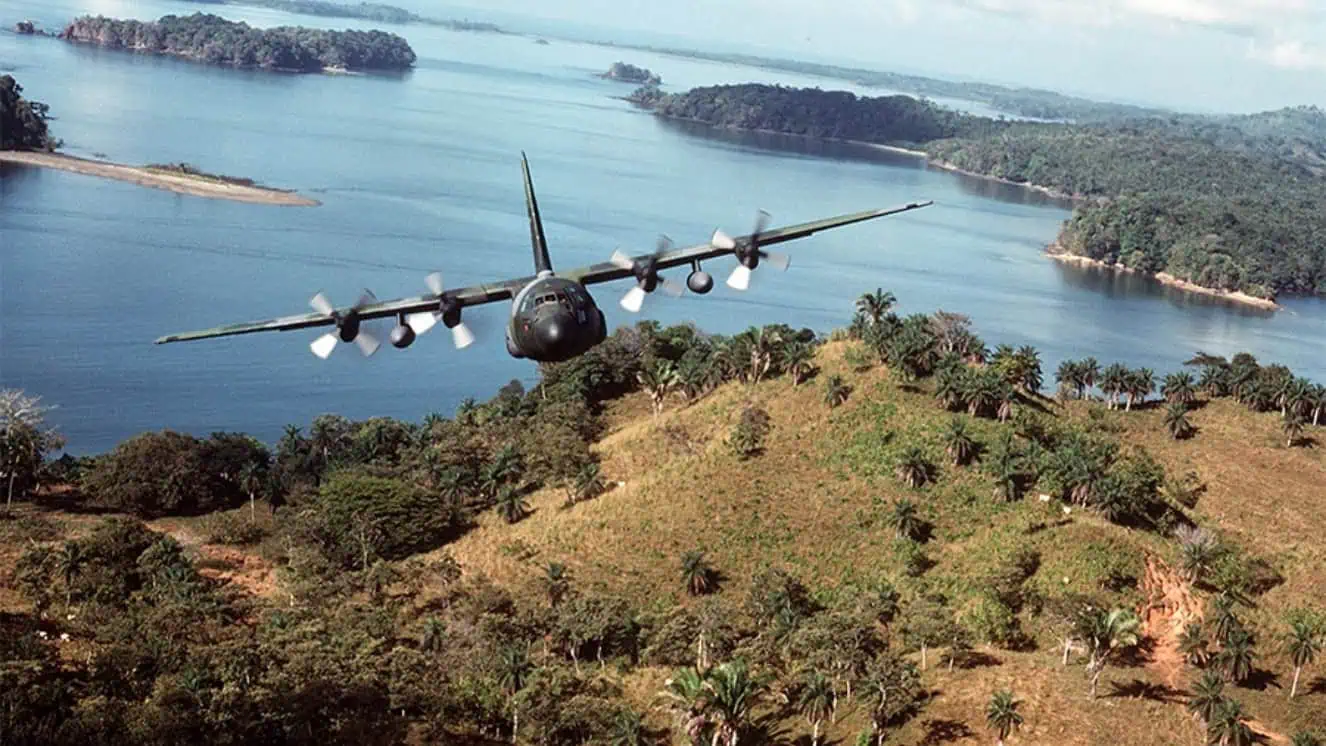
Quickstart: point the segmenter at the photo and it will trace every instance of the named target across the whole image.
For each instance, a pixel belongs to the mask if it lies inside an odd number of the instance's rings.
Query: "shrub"
[[[189,435],[166,430],[158,433],[143,433],[120,443],[84,476],[83,487],[97,505],[130,513],[141,518],[152,518],[170,515],[186,515],[237,506],[244,498],[206,464],[207,448],[203,441]]]
[[[762,450],[764,439],[771,428],[769,415],[765,410],[757,406],[749,406],[742,410],[740,418],[732,433],[729,443],[737,456],[743,460],[759,454]]]
[[[299,515],[297,531],[313,542],[328,559],[341,567],[365,569],[375,559],[397,559],[441,546],[459,525],[461,516],[455,504],[414,484],[398,479],[370,475],[354,470],[339,470],[327,476],[316,496]]]

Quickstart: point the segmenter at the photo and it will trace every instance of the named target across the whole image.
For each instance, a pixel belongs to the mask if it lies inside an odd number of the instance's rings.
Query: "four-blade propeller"
[[[671,239],[664,235],[659,238],[655,252],[641,260],[633,260],[618,249],[614,251],[610,259],[613,264],[629,271],[636,277],[637,283],[622,297],[620,304],[624,309],[633,313],[639,312],[647,293],[653,292],[660,285],[667,294],[680,297],[684,292],[684,288],[675,282],[659,275],[656,265],[659,256],[671,249],[672,245]]]
[[[331,317],[335,320],[337,331],[324,334],[312,342],[310,346],[314,354],[323,359],[328,358],[339,341],[356,343],[365,357],[372,356],[380,346],[380,341],[370,331],[361,328],[361,320],[358,315],[358,310],[364,306],[376,302],[376,297],[366,288],[357,303],[344,315],[339,314],[333,305],[323,293],[319,292],[310,299],[310,305],[318,312]]]
[[[770,216],[766,211],[760,210],[757,216],[756,224],[749,240],[739,244],[730,236],[721,230],[716,230],[711,240],[711,245],[720,249],[734,250],[738,265],[729,276],[726,283],[729,287],[741,291],[748,290],[752,272],[762,259],[772,265],[786,271],[790,265],[790,258],[783,254],[765,251],[759,248],[759,240],[767,225]]]
[[[438,321],[442,321],[452,332],[454,346],[458,349],[463,349],[471,345],[475,340],[475,336],[461,319],[460,306],[456,301],[444,293],[445,289],[441,273],[435,272],[425,277],[425,282],[431,293],[439,296],[439,307],[437,311],[429,311],[410,314],[405,317],[405,323],[417,334],[422,335],[435,326]]]

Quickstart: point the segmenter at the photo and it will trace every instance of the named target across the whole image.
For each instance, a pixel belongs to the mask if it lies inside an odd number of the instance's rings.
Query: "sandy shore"
[[[1164,285],[1185,291],[1223,299],[1268,310],[1280,310],[1282,306],[1271,300],[1260,298],[1238,291],[1231,292],[1203,287],[1161,271],[1151,276]],[[1053,260],[1085,266],[1096,267],[1133,274],[1146,274],[1122,265],[1111,265],[1099,260],[1067,253],[1058,243],[1048,246],[1045,254]]]
[[[260,204],[284,206],[318,206],[320,202],[299,195],[293,192],[269,188],[233,184],[200,176],[192,176],[81,158],[64,154],[23,151],[0,151],[0,162],[58,169],[97,177],[113,179],[187,195]]]

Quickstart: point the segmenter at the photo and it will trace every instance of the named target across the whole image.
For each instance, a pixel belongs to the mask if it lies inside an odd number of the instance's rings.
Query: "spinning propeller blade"
[[[620,301],[620,305],[629,312],[636,313],[640,311],[647,294],[660,287],[668,294],[680,297],[686,290],[680,285],[659,275],[655,265],[656,259],[672,248],[672,241],[667,235],[660,235],[654,253],[643,260],[632,259],[619,249],[615,249],[609,261],[616,266],[629,271],[636,277],[637,284],[628,290]]]
[[[441,297],[446,292],[442,274],[434,271],[425,277],[425,283],[431,293],[439,297],[439,310],[413,313],[406,316],[405,321],[417,335],[421,335],[432,329],[439,321],[443,321],[445,315],[442,309],[445,305]],[[458,320],[455,326],[451,327],[453,342],[456,349],[463,349],[473,344],[476,338],[470,328],[462,321]],[[454,310],[459,314],[459,309]]]

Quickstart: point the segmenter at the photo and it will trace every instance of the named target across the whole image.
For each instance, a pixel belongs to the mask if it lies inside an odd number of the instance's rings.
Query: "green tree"
[[[832,714],[836,697],[830,681],[818,671],[812,671],[806,677],[797,700],[797,708],[812,727],[812,746],[820,746],[820,729],[822,722]]]
[[[1225,682],[1223,677],[1219,672],[1208,669],[1192,687],[1192,693],[1186,705],[1187,709],[1199,718],[1205,726],[1211,723],[1220,704],[1224,700],[1223,689]]]
[[[1304,419],[1302,415],[1295,411],[1291,411],[1284,416],[1282,420],[1282,428],[1286,438],[1286,448],[1292,448],[1302,435],[1304,427]]]
[[[903,498],[896,501],[889,517],[889,522],[895,529],[896,537],[914,541],[918,539],[924,529],[924,523],[919,516],[916,506],[912,501]]]
[[[1101,609],[1084,618],[1085,627],[1081,632],[1081,638],[1086,642],[1089,658],[1087,666],[1087,673],[1090,679],[1090,697],[1095,699],[1099,678],[1112,659],[1122,650],[1136,645],[1139,641],[1138,632],[1141,622],[1131,610],[1117,607],[1108,610]]]
[[[766,678],[752,675],[746,662],[742,658],[719,665],[712,670],[705,683],[709,693],[708,700],[709,710],[716,726],[715,740],[725,740],[729,746],[738,746],[740,736],[748,725],[755,707],[768,691]]]
[[[1241,704],[1236,700],[1225,698],[1215,707],[1208,725],[1208,735],[1209,743],[1217,743],[1221,746],[1252,746],[1254,738]]]
[[[41,403],[40,397],[30,396],[20,390],[6,389],[0,391],[0,476],[6,477],[6,512],[10,512],[16,487],[23,491],[36,487],[41,466],[47,453],[64,447],[64,438],[53,428],[46,426],[46,416],[52,408]],[[12,78],[4,76],[0,78],[0,98],[4,95],[6,78],[12,83]],[[4,117],[3,109],[0,109],[0,118]]]
[[[1189,438],[1195,430],[1187,416],[1187,405],[1176,401],[1167,405],[1165,415],[1165,426],[1174,440]]]
[[[1289,634],[1287,640],[1286,648],[1294,668],[1294,677],[1289,696],[1290,700],[1295,696],[1301,672],[1304,667],[1312,664],[1317,654],[1321,652],[1322,647],[1321,634],[1317,627],[1321,623],[1314,624],[1313,620],[1299,618],[1291,620]]]
[[[844,381],[840,375],[834,374],[829,377],[826,382],[825,400],[830,409],[835,408],[846,402],[850,392],[850,388]]]
[[[529,507],[523,494],[513,487],[509,486],[502,486],[499,492],[496,503],[498,511],[508,523],[516,523],[527,515]]]
[[[898,457],[895,468],[895,474],[898,479],[914,489],[922,486],[929,481],[932,467],[924,452],[919,446],[912,445],[905,448]]]
[[[1024,721],[1023,717],[1017,710],[1019,703],[1014,697],[1013,693],[1008,690],[1000,690],[993,695],[987,707],[986,718],[988,726],[997,733],[997,746],[1002,746],[1010,731],[1019,727]]]

